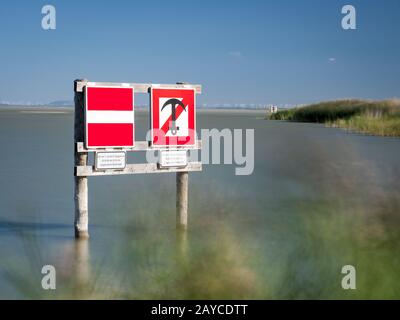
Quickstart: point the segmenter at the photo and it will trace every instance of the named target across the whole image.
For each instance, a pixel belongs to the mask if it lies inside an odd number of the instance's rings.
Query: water
[[[89,177],[90,241],[75,241],[73,237],[73,114],[69,110],[58,113],[29,113],[13,110],[0,113],[0,298],[129,298],[136,299],[225,298],[248,299],[315,298],[400,298],[400,196],[400,139],[351,134],[319,125],[264,121],[262,114],[255,112],[198,112],[197,128],[255,128],[255,170],[251,176],[236,176],[233,165],[206,165],[202,173],[190,173],[189,228],[187,235],[175,233],[175,174],[165,174],[103,177]],[[41,268],[49,263],[57,269],[57,290],[44,291],[41,286]],[[357,290],[343,290],[341,269],[344,265],[354,265],[357,271]],[[137,138],[143,141],[148,123],[148,114],[136,112]]]

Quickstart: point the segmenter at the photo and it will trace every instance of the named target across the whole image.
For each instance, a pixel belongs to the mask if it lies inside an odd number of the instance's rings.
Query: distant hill
[[[58,101],[53,101],[45,105],[49,106],[53,106],[66,107],[70,107],[74,106],[74,102],[71,100],[56,100]]]
[[[70,107],[74,106],[74,102],[71,100],[56,100],[58,101],[54,101],[47,103],[10,103],[0,102],[0,107],[61,107],[65,108],[66,107]]]
[[[74,106],[74,100],[56,100],[46,103],[42,103],[36,102],[38,103],[10,102],[6,101],[2,102],[0,100],[0,107],[61,107],[65,108]],[[226,104],[206,104],[196,106],[200,109],[243,109],[262,110],[266,110],[268,105],[254,104],[230,104],[224,103]],[[149,105],[135,105],[135,108],[140,109],[147,109]],[[279,108],[281,109],[285,109],[293,106],[284,105],[280,105]]]

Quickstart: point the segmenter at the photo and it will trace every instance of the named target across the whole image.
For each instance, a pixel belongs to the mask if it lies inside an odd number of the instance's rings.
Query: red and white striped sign
[[[184,88],[180,89],[172,88],[163,88],[151,87],[151,140],[153,146],[194,146],[196,143],[195,120],[196,122],[196,110],[195,89]]]
[[[85,93],[85,120],[86,130],[85,135],[87,148],[114,148],[133,147],[135,143],[135,137],[134,132],[135,128],[134,121],[134,89],[125,87],[115,87],[87,86]]]

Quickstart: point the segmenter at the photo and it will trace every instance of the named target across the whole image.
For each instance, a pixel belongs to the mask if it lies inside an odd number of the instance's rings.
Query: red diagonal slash
[[[162,125],[161,129],[166,135],[169,130],[169,124],[172,120],[172,115],[170,115],[165,123]],[[177,108],[176,111],[176,120],[178,119],[181,114],[184,110],[183,107],[180,106],[180,108]],[[182,103],[187,106],[184,100],[182,100]],[[186,112],[188,112],[187,110]]]

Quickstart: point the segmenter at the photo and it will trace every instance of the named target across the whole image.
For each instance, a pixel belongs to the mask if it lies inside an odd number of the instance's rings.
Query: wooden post
[[[77,176],[75,171],[74,184],[75,217],[74,223],[75,231],[75,238],[89,238],[88,227],[88,177]],[[74,97],[75,105],[74,128],[74,144],[75,166],[87,166],[88,153],[77,152],[77,142],[84,142],[84,97],[82,85],[86,80],[75,80],[74,83],[75,99]]]
[[[178,230],[187,230],[188,210],[188,172],[177,172],[176,175],[177,190],[176,201],[176,225]]]

